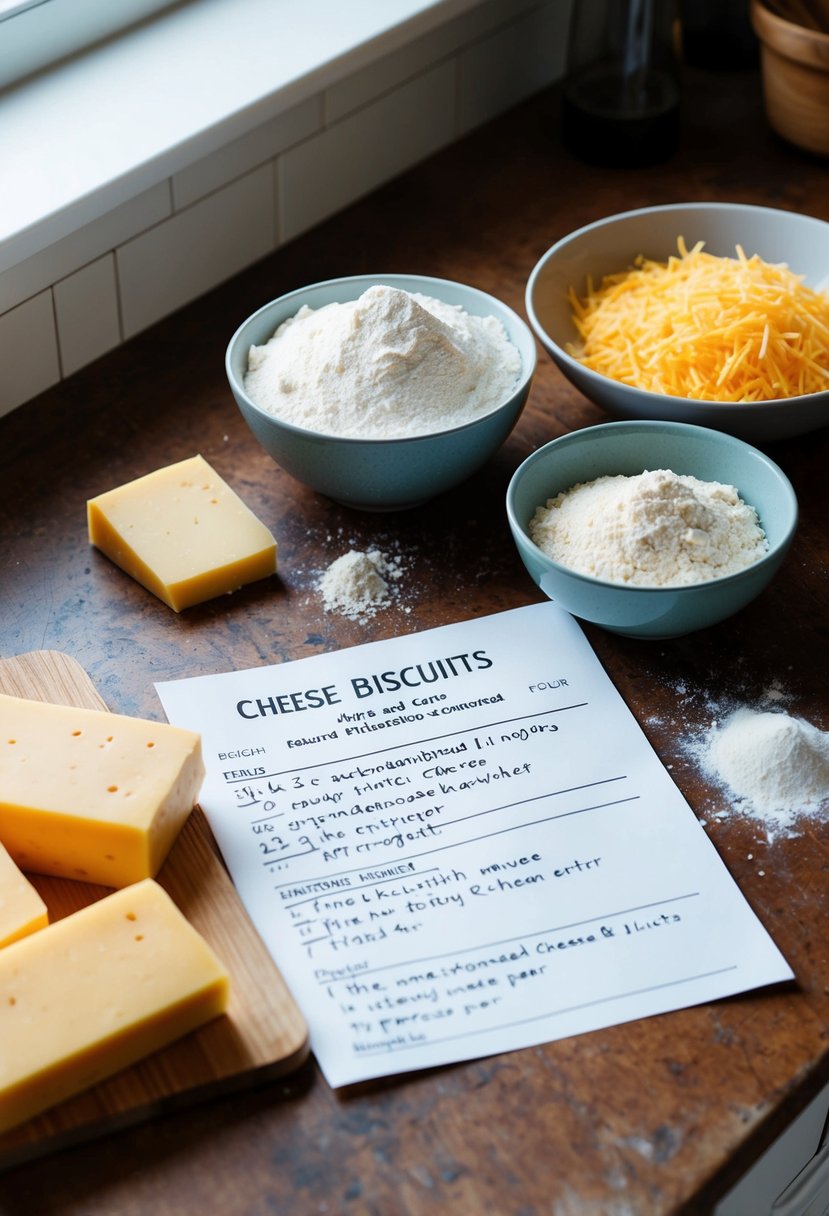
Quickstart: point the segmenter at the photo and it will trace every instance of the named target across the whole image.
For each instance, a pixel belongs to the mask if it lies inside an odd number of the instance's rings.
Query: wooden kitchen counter
[[[696,72],[687,78],[681,148],[669,164],[635,172],[599,171],[570,158],[558,145],[554,95],[527,104],[440,154],[0,422],[0,635],[3,657],[44,648],[69,652],[86,668],[111,709],[160,719],[154,681],[285,661],[537,602],[540,598],[513,549],[502,503],[511,472],[534,447],[571,429],[606,420],[542,355],[527,410],[497,458],[465,485],[424,508],[392,515],[357,514],[315,495],[278,469],[252,439],[233,402],[223,372],[224,347],[239,322],[264,301],[305,283],[345,274],[396,271],[431,273],[487,289],[523,314],[523,289],[534,263],[555,240],[582,224],[630,207],[695,200],[745,201],[829,217],[828,166],[778,142],[764,123],[758,75]],[[826,931],[829,839],[824,818],[803,819],[792,836],[768,842],[763,822],[733,814],[722,792],[707,782],[685,745],[724,697],[752,704],[774,687],[787,710],[829,730],[826,470],[829,434],[825,431],[765,448],[792,479],[802,508],[799,532],[781,575],[752,606],[712,630],[669,642],[634,641],[586,627],[589,640],[746,896],[797,975],[794,983],[508,1054],[332,1092],[311,1060],[287,1077],[198,1104],[8,1171],[0,1181],[2,1215],[205,1216],[332,1213],[425,1214],[704,1214],[829,1080],[829,952]],[[281,550],[278,578],[176,616],[87,545],[85,509],[88,496],[200,451],[276,532]],[[365,625],[325,611],[315,585],[322,570],[343,552],[376,545],[407,556],[400,600]]]

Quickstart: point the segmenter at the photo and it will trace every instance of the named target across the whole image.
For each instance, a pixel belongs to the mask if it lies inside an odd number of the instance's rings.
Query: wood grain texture
[[[813,14],[808,5],[790,0],[771,8],[762,0],[752,0],[750,10],[753,27],[760,40],[762,73],[766,110],[770,124],[783,138],[816,155],[829,156],[829,24],[821,25],[822,15],[816,7]]]
[[[541,95],[433,157],[0,422],[0,650],[7,655],[51,646],[77,657],[114,710],[161,718],[153,682],[280,662],[538,602],[509,535],[503,501],[513,468],[539,445],[567,431],[608,419],[541,356],[527,408],[501,452],[468,483],[415,511],[381,517],[349,511],[305,490],[272,463],[245,428],[223,375],[226,343],[244,317],[277,294],[336,275],[400,271],[435,274],[492,292],[520,313],[531,268],[553,243],[581,225],[629,208],[682,201],[744,201],[829,217],[826,166],[776,138],[765,120],[759,72],[698,72],[685,72],[681,143],[673,160],[649,170],[610,172],[581,164],[559,145],[556,91]],[[770,841],[761,824],[739,814],[686,748],[722,704],[758,701],[768,687],[780,690],[785,708],[829,730],[826,659],[829,641],[829,542],[826,507],[829,430],[767,447],[795,485],[802,516],[781,576],[745,611],[701,635],[651,644],[586,629],[591,644],[750,903],[794,969],[796,983],[516,1052],[331,1092],[311,1061],[275,1083],[191,1108],[7,1173],[2,1186],[2,1216],[237,1216],[443,1216],[710,1216],[723,1193],[829,1080],[829,837],[825,819],[806,820],[790,837]],[[280,544],[279,576],[176,616],[87,545],[86,497],[200,450],[273,530]],[[364,624],[323,610],[318,576],[341,553],[375,545],[404,561],[399,601]],[[567,656],[540,654],[539,675],[558,666]]]
[[[202,811],[197,806],[192,813],[157,878],[187,918],[211,944],[231,974],[231,997],[228,1013],[88,1091],[70,1099],[0,1137],[0,1168],[155,1114],[173,1102],[284,1073],[300,1065],[308,1052],[305,1022],[279,972],[252,925],[221,862]],[[65,653],[40,650],[0,661],[0,692],[29,699],[104,710],[108,708],[80,664]],[[41,875],[30,876],[48,907],[51,922],[56,921],[107,894],[108,888]]]

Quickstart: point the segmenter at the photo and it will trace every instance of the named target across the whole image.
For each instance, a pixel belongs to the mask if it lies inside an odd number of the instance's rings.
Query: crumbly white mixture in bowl
[[[344,505],[363,511],[409,510],[462,483],[494,456],[515,426],[528,398],[537,363],[537,346],[528,325],[507,303],[476,287],[424,275],[352,275],[313,284],[284,294],[253,312],[237,329],[227,347],[225,365],[230,389],[248,427],[279,467],[302,484]]]
[[[495,409],[513,390],[521,370],[521,358],[499,321],[493,316],[478,316],[428,295],[376,284],[354,300],[330,303],[319,308],[304,306],[280,325],[266,344],[250,346],[244,388],[253,401],[281,420],[320,433],[345,437],[385,439],[430,434],[461,425]]]
[[[578,572],[610,582],[657,587],[689,585],[738,572],[762,558],[769,548],[755,509],[744,502],[734,486],[677,474],[665,468],[634,475],[608,475],[572,486],[537,508],[528,528],[533,541],[554,560]]]
[[[522,562],[541,591],[576,617],[630,637],[657,639],[682,636],[717,624],[757,599],[779,572],[796,531],[798,510],[794,489],[783,471],[763,452],[726,433],[681,422],[642,419],[600,424],[572,431],[534,450],[513,473],[506,495],[507,519]]]

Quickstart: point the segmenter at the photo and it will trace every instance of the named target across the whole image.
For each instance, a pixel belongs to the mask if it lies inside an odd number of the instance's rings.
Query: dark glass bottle
[[[668,158],[677,146],[680,124],[680,86],[677,47],[679,36],[676,0],[574,0],[568,39],[567,66],[562,95],[561,127],[563,143],[574,155],[590,163],[622,168],[656,164]]]

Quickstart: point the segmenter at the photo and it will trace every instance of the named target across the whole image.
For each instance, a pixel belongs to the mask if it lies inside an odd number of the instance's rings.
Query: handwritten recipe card
[[[207,775],[199,798],[240,895],[307,1019],[314,1053],[331,1086],[520,1048],[703,1002],[792,977],[792,972],[750,908],[572,618],[550,602],[294,662],[159,684],[157,690],[169,721],[202,733]]]

